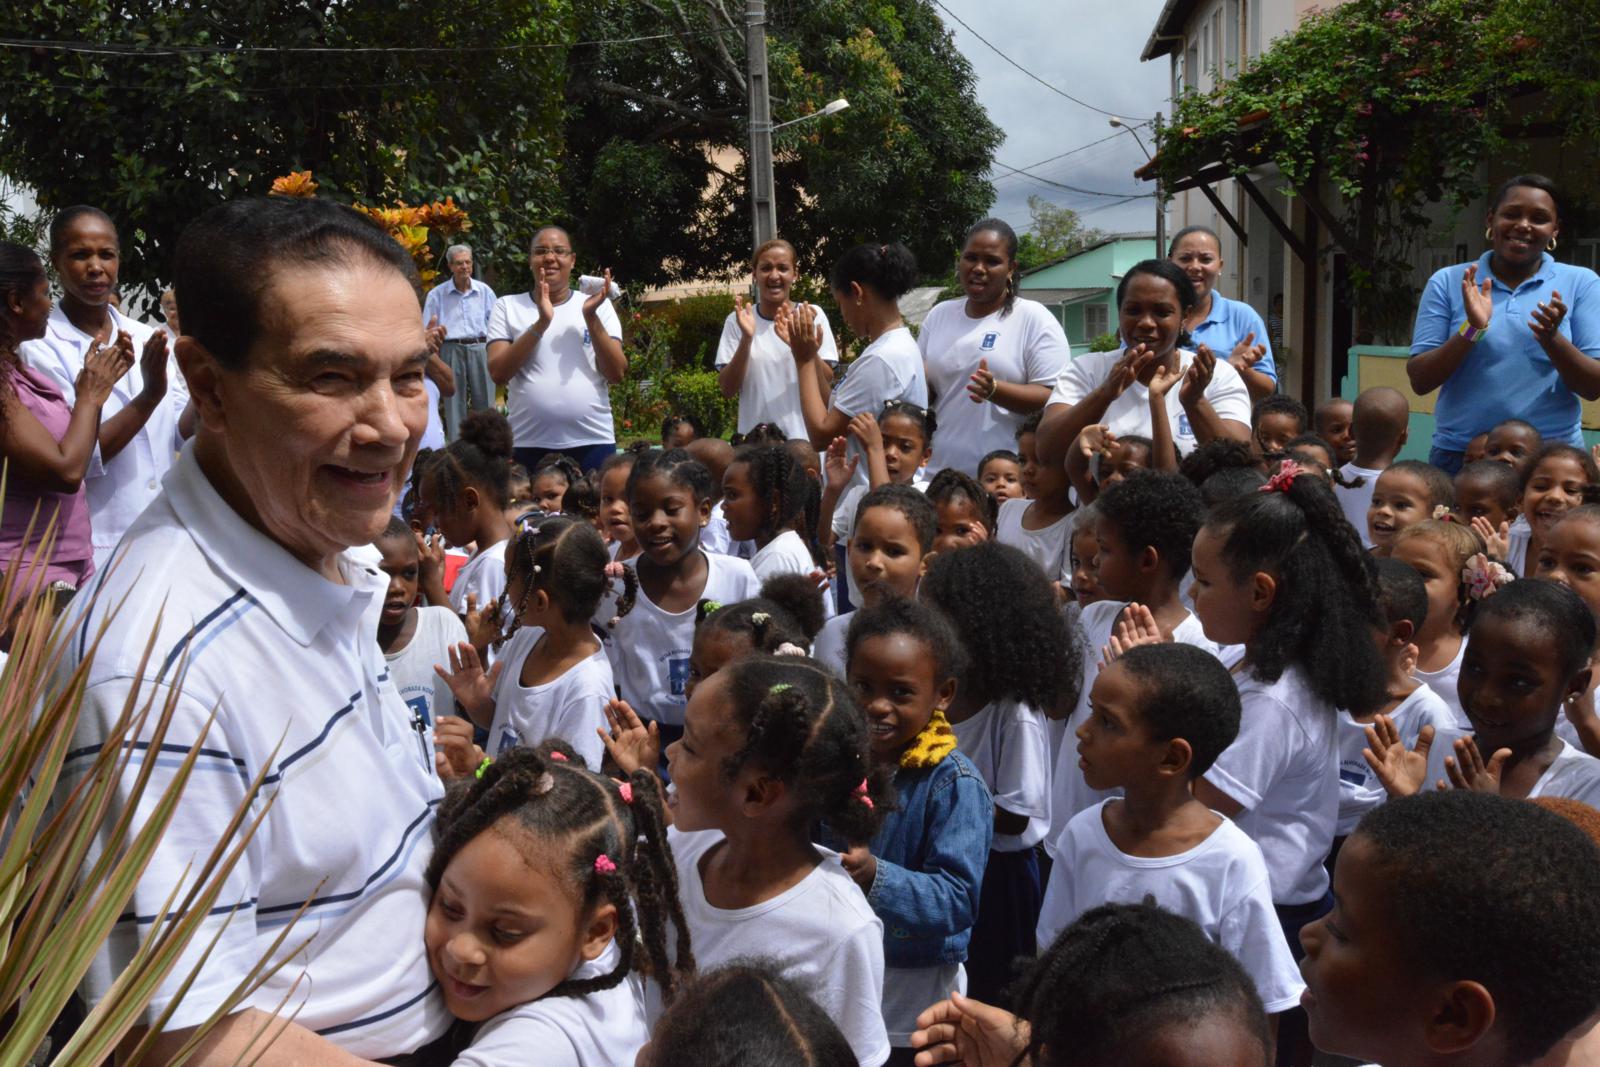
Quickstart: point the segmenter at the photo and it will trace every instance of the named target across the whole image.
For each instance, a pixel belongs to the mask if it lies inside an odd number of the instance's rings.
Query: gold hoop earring
[[[1557,238],[1553,235],[1546,250],[1553,253],[1557,247]]]
[[[1492,227],[1486,227],[1485,234],[1485,241],[1492,241],[1493,235]]]

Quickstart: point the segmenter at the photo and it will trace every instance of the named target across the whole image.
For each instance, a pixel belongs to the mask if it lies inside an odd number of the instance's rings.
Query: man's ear
[[[220,430],[225,427],[226,416],[224,400],[223,376],[227,373],[217,359],[205,346],[192,336],[185,334],[177,339],[175,353],[180,370],[189,388],[190,399],[203,426],[212,430]]]

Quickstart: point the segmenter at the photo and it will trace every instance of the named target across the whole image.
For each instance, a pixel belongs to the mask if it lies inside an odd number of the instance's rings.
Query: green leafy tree
[[[975,98],[973,73],[927,0],[772,0],[767,9],[772,112],[777,122],[816,112],[831,98],[848,96],[850,110],[774,134],[778,229],[798,247],[802,269],[815,270],[856,240],[903,240],[929,273],[941,273],[952,262],[965,228],[991,204],[994,192],[985,175],[1001,136]],[[747,115],[742,3],[737,0],[609,0],[593,8],[586,29],[614,37],[675,31],[683,36],[644,51],[623,45],[569,52],[567,150],[563,177],[581,246],[601,251],[620,276],[649,284],[741,270],[749,255],[751,227],[746,167]]]
[[[48,41],[93,42],[96,50],[0,49],[0,172],[36,191],[43,213],[80,201],[98,205],[122,223],[124,284],[152,288],[171,275],[170,255],[184,224],[205,208],[233,197],[266,194],[275,176],[310,169],[325,195],[347,201],[421,203],[451,195],[471,215],[481,263],[525,281],[525,237],[559,207],[558,167],[566,42],[572,40],[571,0],[458,0],[449,4],[403,4],[374,0],[309,5],[287,0],[232,0],[228,3],[180,4],[157,0],[31,0],[8,8],[7,36]]]
[[[1021,268],[1026,270],[1058,261],[1103,238],[1105,234],[1097,229],[1085,228],[1078,213],[1035,195],[1029,195],[1028,202],[1031,219],[1031,230],[1018,238],[1018,261]]]

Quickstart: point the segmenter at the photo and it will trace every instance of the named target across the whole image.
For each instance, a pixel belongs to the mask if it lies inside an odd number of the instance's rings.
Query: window
[[[1455,264],[1458,260],[1452,248],[1428,248],[1429,268],[1430,274],[1444,268]]]
[[[1088,303],[1084,307],[1085,341],[1090,341],[1110,331],[1109,324],[1109,309],[1105,303]]]
[[[1224,75],[1230,77],[1238,72],[1240,64],[1240,0],[1225,0],[1223,11],[1223,46],[1222,53],[1224,68]]]
[[[1201,69],[1198,48],[1198,38],[1191,40],[1187,48],[1183,73],[1183,83],[1185,88],[1197,90],[1200,88],[1200,79]]]
[[[1576,265],[1585,267],[1594,270],[1600,262],[1600,240],[1594,239],[1579,239],[1573,243],[1570,261]]]

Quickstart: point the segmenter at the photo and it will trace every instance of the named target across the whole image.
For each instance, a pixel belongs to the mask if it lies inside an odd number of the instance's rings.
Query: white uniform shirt
[[[847,674],[847,638],[849,626],[856,612],[852,610],[826,621],[813,642],[811,658],[827,667],[843,680]]]
[[[1368,747],[1365,732],[1368,724],[1358,723],[1347,712],[1340,710],[1337,723],[1339,755],[1340,800],[1336,836],[1346,836],[1351,833],[1364,815],[1384,802],[1388,795],[1361,753]],[[1422,727],[1431,724],[1437,732],[1453,727],[1453,715],[1449,707],[1424,683],[1389,713],[1407,750],[1414,748]]]
[[[640,1047],[650,1039],[644,1008],[642,980],[636,972],[625,977],[619,985],[582,996],[548,996],[508,1010],[481,1024],[469,1048],[456,1055],[451,1067],[527,1067],[536,1051],[538,1067],[616,1067],[633,1063]],[[621,954],[614,941],[595,960],[582,962],[571,975],[574,981],[607,975],[616,968]]]
[[[773,321],[765,318],[757,308],[753,310],[755,330],[739,396],[737,429],[742,435],[763,422],[778,424],[789,438],[809,439],[799,399],[798,368],[790,348],[776,333]],[[716,354],[715,367],[719,370],[731,363],[742,338],[736,316],[730,312],[724,323]],[[818,356],[832,367],[838,363],[837,345],[827,315],[813,306],[823,336]]]
[[[750,561],[758,580],[763,583],[770,578],[787,574],[809,575],[820,569],[799,533],[786,529],[766,545],[755,552]],[[825,620],[833,617],[836,612],[835,600],[830,587],[822,586],[823,616]]]
[[[504,664],[494,690],[494,717],[489,730],[488,755],[496,756],[514,746],[534,746],[548,738],[558,738],[571,746],[592,770],[599,770],[605,750],[595,730],[607,725],[603,707],[616,696],[611,667],[603,647],[550,682],[526,687],[519,682],[522,669],[543,631],[535,627],[522,627],[507,643],[499,657]]]
[[[1468,641],[1463,637],[1457,652],[1449,664],[1437,671],[1426,671],[1415,667],[1412,672],[1412,677],[1428,686],[1438,698],[1442,700],[1449,710],[1452,724],[1457,730],[1472,733],[1472,727],[1461,706],[1458,690],[1458,680]]]
[[[469,595],[475,598],[477,607],[481,610],[493,603],[506,590],[505,552],[511,540],[507,539],[475,553],[458,571],[449,594],[451,607],[459,614],[467,613]],[[517,605],[510,605],[507,611],[514,611]]]
[[[1109,377],[1111,369],[1123,355],[1123,349],[1111,352],[1087,353],[1072,359],[1063,370],[1050,397],[1049,405],[1078,403]],[[1251,407],[1247,388],[1235,369],[1223,358],[1219,358],[1204,395],[1220,418],[1250,425]],[[1111,403],[1097,423],[1106,425],[1118,436],[1138,435],[1150,436],[1151,426],[1148,386],[1136,381]],[[1192,452],[1199,444],[1180,401],[1181,382],[1166,393],[1166,404],[1174,442],[1180,456]],[[1188,350],[1178,349],[1179,371],[1186,372],[1195,355]]]
[[[1017,498],[1001,502],[996,521],[995,540],[1019,549],[1039,564],[1048,580],[1070,583],[1072,568],[1070,552],[1072,529],[1072,517],[1070,513],[1040,529],[1027,529],[1022,518],[1033,501]]]
[[[162,479],[173,464],[175,454],[181,444],[172,402],[159,403],[142,428],[116,456],[100,463],[98,445],[85,481],[96,570],[103,570],[120,539],[135,519],[160,493]],[[75,383],[94,338],[74,327],[58,305],[51,312],[44,338],[23,343],[18,352],[25,364],[55,381],[69,407],[76,404]],[[102,409],[102,423],[109,420],[140,394],[144,385],[139,358],[153,329],[109,307],[114,331],[127,331],[132,338],[135,360],[129,371],[117,382]]]
[[[1345,516],[1357,533],[1364,548],[1371,549],[1373,545],[1368,531],[1367,516],[1377,480],[1384,471],[1357,466],[1353,461],[1338,468],[1347,481],[1361,481],[1360,485],[1349,487],[1336,484],[1333,487]]]
[[[1204,841],[1182,853],[1160,857],[1133,856],[1120,851],[1104,827],[1104,802],[1075,816],[1061,832],[1036,931],[1041,955],[1063,930],[1089,909],[1105,904],[1138,904],[1151,895],[1163,909],[1194,921],[1211,941],[1231,953],[1251,976],[1268,1014],[1295,1008],[1305,987],[1273,906],[1266,863],[1257,844],[1226,818]]]
[[[1015,701],[997,701],[985,706],[968,719],[951,724],[960,751],[970,759],[990,789],[996,807],[1029,820],[1021,834],[993,834],[992,851],[1020,852],[1042,841],[1050,826],[1050,748],[1044,715],[1033,708]]]
[[[904,401],[921,408],[928,407],[928,391],[921,354],[909,329],[903,326],[888,331],[876,339],[848,366],[843,380],[831,392],[830,408],[850,417],[866,412],[878,417],[886,404],[892,401]],[[857,457],[859,462],[851,484],[867,485],[867,458],[852,438],[849,442],[849,454]]]
[[[415,630],[410,641],[398,651],[385,654],[392,681],[410,713],[404,722],[416,733],[420,761],[430,774],[435,772],[433,729],[438,715],[455,715],[454,697],[447,682],[436,673],[435,666],[449,666],[448,650],[469,639],[459,617],[450,608],[441,606],[419,607]]]
[[[724,836],[718,831],[682,833],[673,828],[668,831],[679,879],[679,894],[698,966],[704,972],[742,958],[764,957],[773,961],[779,974],[801,986],[841,1030],[863,1067],[878,1067],[889,1058],[889,1042],[881,1011],[884,981],[883,926],[861,890],[844,870],[837,854],[818,846],[822,861],[799,883],[769,900],[743,909],[714,908],[706,899],[699,863]]]
[[[59,678],[92,655],[84,707],[58,795],[64,798],[88,767],[131,692],[163,702],[187,666],[164,748],[180,752],[204,737],[185,795],[124,913],[97,956],[82,986],[92,1003],[104,996],[173,892],[217,844],[256,774],[267,774],[255,810],[272,794],[276,800],[220,892],[218,905],[157,991],[142,1021],[150,1023],[175,999],[185,976],[209,947],[210,956],[167,1024],[177,1030],[201,1023],[250,971],[306,901],[312,901],[273,958],[309,943],[244,1004],[273,1012],[284,997],[297,1022],[365,1060],[409,1052],[441,1034],[449,1021],[426,962],[421,936],[429,892],[423,878],[440,784],[418,766],[416,739],[375,637],[388,580],[382,573],[341,556],[342,585],[325,579],[245,522],[217,493],[187,449],[166,481],[163,493],[128,531],[126,556],[115,572],[100,572],[69,608],[67,652]],[[133,825],[138,830],[169,780],[174,761],[159,759]],[[117,619],[95,649],[94,634],[112,609]],[[144,769],[141,751],[129,761],[125,781]]]
[[[1563,740],[1561,751],[1530,791],[1529,799],[1544,796],[1569,798],[1600,808],[1600,761]]]
[[[607,636],[606,649],[620,694],[643,719],[681,726],[686,702],[685,688],[695,629],[696,606],[679,613],[667,613],[653,602],[641,586],[633,608]],[[759,595],[760,583],[748,562],[729,556],[705,553],[708,567],[705,587],[700,598],[730,604]]]
[[[1026,417],[991,402],[973,403],[966,389],[981,359],[998,381],[1053,387],[1070,357],[1070,347],[1060,324],[1043,304],[1019,297],[1008,314],[1000,310],[979,318],[968,317],[965,297],[939,303],[926,315],[917,339],[924,358],[930,391],[935,397],[937,428],[927,469],[930,475],[950,466],[976,478],[980,458],[996,449],[1014,450],[1016,433]]]
[[[614,443],[615,435],[608,384],[597,368],[595,352],[582,309],[585,297],[573,290],[566,300],[554,307],[553,320],[532,354],[513,377],[508,387],[507,411],[516,447],[558,449]],[[489,317],[488,341],[513,341],[539,320],[536,300],[529,292],[499,297]],[[620,340],[623,331],[611,301],[604,301],[595,313],[609,335]]]
[[[1330,882],[1323,862],[1331,848],[1339,807],[1338,751],[1335,709],[1312,694],[1299,667],[1288,667],[1275,683],[1262,682],[1247,667],[1233,675],[1243,703],[1239,735],[1202,777],[1244,808],[1234,821],[1260,845],[1271,875],[1274,902],[1281,905],[1307,904],[1322,898]]]

